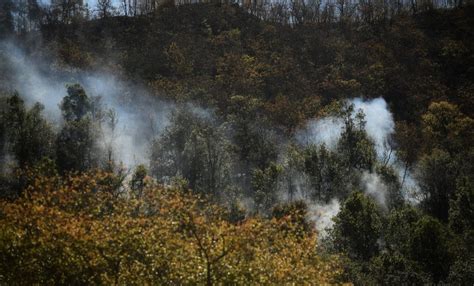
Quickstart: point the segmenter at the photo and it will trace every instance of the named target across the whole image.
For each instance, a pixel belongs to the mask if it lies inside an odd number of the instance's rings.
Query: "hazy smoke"
[[[4,59],[11,72],[9,86],[10,89],[14,89],[19,92],[21,96],[25,101],[27,105],[32,105],[37,102],[39,102],[44,105],[47,116],[54,121],[58,122],[60,115],[58,104],[66,94],[65,83],[57,80],[50,79],[47,74],[40,70],[40,65],[34,60],[26,56],[26,54],[13,44],[8,42],[2,42],[0,45],[0,51],[3,61]],[[54,73],[50,72],[49,77]]]
[[[150,143],[152,139],[161,133],[168,124],[169,113],[174,109],[174,105],[149,95],[144,87],[124,81],[117,76],[106,72],[63,71],[51,68],[51,64],[29,56],[13,44],[0,41],[0,56],[6,59],[8,67],[11,71],[11,88],[16,89],[30,106],[37,102],[44,104],[47,117],[59,126],[61,119],[59,105],[66,93],[66,83],[78,83],[82,85],[89,96],[100,96],[105,109],[111,109],[116,117],[116,126],[103,126],[102,137],[99,142],[104,149],[112,149],[115,161],[124,163],[128,167],[148,162]],[[349,101],[354,107],[353,117],[361,109],[365,115],[366,124],[365,128],[368,135],[374,142],[379,159],[391,164],[402,176],[402,168],[397,166],[394,154],[387,160],[387,149],[390,137],[394,130],[394,120],[385,100],[381,98],[366,100],[356,98]],[[312,144],[319,145],[325,144],[329,149],[334,149],[341,136],[344,124],[341,118],[327,117],[308,122],[307,127],[296,135],[297,140],[304,145]],[[329,204],[309,202],[309,219],[315,223],[316,228],[323,237],[327,234],[326,229],[333,226],[332,218],[339,212],[340,203],[334,198]],[[387,187],[379,176],[374,172],[364,172],[361,177],[361,186],[367,195],[373,197],[382,207],[387,208]],[[290,199],[283,191],[283,201],[307,198],[309,186],[305,183],[303,174],[291,174],[291,183],[294,190]],[[404,186],[412,189],[417,187],[411,175],[407,174]],[[207,111],[192,106],[188,106],[201,116],[210,116]]]
[[[332,228],[334,223],[333,218],[339,213],[340,209],[340,204],[338,200],[333,199],[327,204],[321,204],[317,203],[309,205],[308,217],[310,221],[312,221],[315,225],[316,230],[318,231],[318,235],[322,238],[326,237],[328,234],[328,230]]]
[[[61,118],[59,104],[67,94],[65,84],[70,83],[78,83],[82,85],[89,97],[100,96],[105,109],[112,109],[115,113],[117,123],[113,131],[109,128],[104,128],[103,132],[104,140],[101,144],[108,144],[113,149],[116,161],[124,163],[128,167],[147,162],[149,143],[152,138],[161,132],[168,123],[168,114],[173,107],[171,103],[165,102],[149,95],[144,88],[124,81],[114,75],[102,72],[95,72],[59,71],[53,70],[49,64],[42,62],[38,59],[27,56],[21,49],[10,43],[4,42],[0,44],[0,54],[5,58],[12,73],[11,77],[10,88],[17,90],[28,106],[38,102],[42,103],[45,107],[45,115],[59,126]]]
[[[336,145],[341,135],[341,132],[344,125],[342,119],[334,117],[329,117],[316,120],[312,120],[307,124],[306,129],[301,132],[297,133],[297,140],[304,145],[308,145],[312,144],[319,145],[325,144],[327,147],[332,148]]]
[[[383,98],[377,98],[365,101],[359,98],[356,98],[350,101],[354,106],[355,113],[360,110],[364,111],[366,123],[365,129],[370,138],[375,142],[375,149],[379,158],[383,158],[389,145],[388,138],[389,140],[391,134],[395,131],[395,123],[392,114],[388,108],[387,103]]]
[[[366,194],[374,199],[379,205],[385,209],[387,209],[387,195],[388,189],[379,175],[365,171],[362,175],[361,180],[362,186]]]
[[[110,141],[114,142],[114,148],[118,154],[118,159],[128,166],[131,166],[148,162],[148,153],[150,141],[156,136],[161,133],[168,123],[168,116],[170,112],[174,107],[171,103],[165,102],[152,97],[141,87],[124,82],[111,75],[103,74],[95,74],[93,75],[84,75],[79,82],[82,83],[85,89],[88,94],[97,95],[101,97],[104,104],[116,112],[118,121],[114,133],[109,136],[116,136]]]
[[[364,112],[366,122],[365,129],[369,137],[373,140],[378,159],[385,164],[390,164],[397,172],[401,182],[403,176],[404,170],[397,160],[395,154],[390,151],[390,138],[395,130],[395,125],[392,113],[391,113],[385,100],[381,98],[366,100],[359,98],[355,98],[347,102],[354,105],[354,111],[352,116],[354,116],[360,111]],[[327,117],[309,121],[305,129],[296,134],[296,138],[301,144],[306,145],[312,144],[317,145],[325,144],[328,149],[334,149],[341,136],[344,126],[342,119],[335,117]],[[374,199],[382,208],[387,209],[387,202],[388,188],[381,177],[373,171],[366,171],[361,174],[361,187],[366,194]],[[308,203],[311,207],[311,213],[310,217],[311,221],[315,222],[317,230],[323,235],[326,235],[325,228],[332,226],[332,219],[338,212],[340,208],[339,202],[334,198],[329,204]],[[405,198],[409,201],[414,202],[413,197],[416,194],[418,186],[412,175],[408,172],[405,177],[403,188]]]
[[[349,103],[354,105],[354,111],[352,115],[355,116],[360,109],[365,115],[366,124],[365,129],[369,137],[374,141],[378,157],[383,158],[386,154],[388,143],[390,136],[394,131],[395,124],[391,113],[388,108],[386,101],[382,98],[378,98],[370,100],[364,100],[360,98],[356,98],[349,101]],[[304,145],[311,144],[320,145],[324,143],[327,147],[332,148],[336,145],[341,135],[342,130],[344,126],[342,119],[334,117],[327,117],[325,118],[313,120],[308,123],[305,129],[297,134],[297,140]]]

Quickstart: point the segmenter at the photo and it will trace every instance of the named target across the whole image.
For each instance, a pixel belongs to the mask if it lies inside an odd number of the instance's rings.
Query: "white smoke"
[[[329,148],[333,148],[337,143],[341,135],[341,132],[344,125],[342,119],[334,117],[328,117],[324,118],[310,121],[302,132],[297,133],[296,137],[299,142],[305,145],[311,145],[309,144],[320,145],[325,144]]]
[[[114,75],[103,72],[78,72],[56,71],[51,68],[49,64],[42,62],[37,58],[30,57],[12,43],[2,42],[0,46],[0,53],[7,61],[9,68],[13,71],[11,88],[16,89],[29,107],[38,101],[45,106],[45,115],[58,126],[62,118],[59,106],[63,97],[67,95],[66,84],[71,83],[79,83],[90,97],[95,96],[100,97],[105,109],[111,109],[115,111],[117,123],[113,132],[105,127],[103,131],[104,141],[113,149],[116,161],[121,162],[127,167],[146,163],[148,159],[149,141],[162,131],[168,123],[168,114],[174,106],[170,103],[157,99],[146,92],[144,88],[124,81]]]
[[[395,130],[395,123],[392,114],[388,108],[386,101],[382,98],[377,98],[365,101],[364,99],[356,98],[350,101],[354,106],[354,111],[357,112],[360,110],[364,113],[366,122],[365,129],[368,135],[374,142],[376,151],[379,159],[383,159],[386,154],[389,143],[389,139]]]
[[[53,121],[58,122],[60,118],[60,113],[58,107],[59,103],[66,94],[66,88],[64,83],[50,79],[40,71],[39,66],[35,60],[29,57],[20,49],[10,42],[0,42],[0,53],[5,61],[7,62],[3,64],[8,66],[13,74],[9,76],[12,80],[9,83],[9,87],[14,89],[19,92],[21,97],[25,100],[26,104],[30,106],[37,102],[39,102],[44,105],[46,114]]]
[[[366,122],[365,127],[366,134],[372,139],[377,154],[378,160],[384,164],[388,164],[395,169],[399,177],[400,183],[405,176],[403,187],[403,193],[406,200],[413,203],[417,192],[418,187],[417,183],[413,178],[410,172],[406,172],[397,159],[395,154],[391,149],[389,140],[395,130],[395,122],[386,102],[383,98],[378,98],[369,100],[365,100],[360,98],[355,98],[347,102],[354,105],[353,118],[360,111],[364,112]],[[341,136],[344,126],[343,119],[332,116],[313,120],[308,122],[305,129],[296,134],[296,138],[300,144],[307,145],[311,144],[320,146],[324,144],[329,149],[334,149]],[[383,209],[387,209],[388,192],[388,188],[381,177],[375,171],[366,171],[361,174],[360,183],[364,193],[374,199]],[[334,199],[328,204],[310,203],[310,212],[309,219],[315,223],[316,228],[323,237],[327,234],[326,228],[332,228],[332,218],[339,212],[340,206],[339,202]]]
[[[322,238],[326,237],[328,235],[328,231],[332,228],[334,224],[333,219],[339,212],[341,207],[339,201],[336,199],[332,199],[328,204],[324,204],[316,203],[309,205],[308,216],[309,221],[313,222],[318,233],[318,236]]]
[[[390,136],[394,131],[395,123],[392,115],[388,108],[386,101],[382,98],[378,98],[370,100],[364,100],[360,98],[349,100],[349,104],[354,104],[353,118],[360,111],[364,112],[366,122],[365,129],[369,137],[374,141],[377,154],[381,159],[386,155]],[[335,147],[341,136],[344,124],[341,118],[333,117],[324,117],[326,118],[317,119],[309,121],[305,129],[301,132],[297,133],[296,137],[299,142],[305,145],[311,144],[320,145],[324,144],[330,149]]]
[[[365,171],[362,175],[361,179],[361,183],[365,193],[376,201],[378,204],[380,206],[386,210],[388,209],[387,205],[387,201],[388,189],[378,174]]]
[[[138,164],[142,164],[148,161],[148,156],[149,144],[152,139],[162,132],[169,122],[168,117],[170,110],[175,107],[170,103],[162,101],[152,97],[141,88],[124,82],[111,75],[105,74],[94,74],[92,75],[85,75],[80,81],[88,94],[96,95],[100,96],[104,104],[115,111],[118,117],[117,125],[114,134],[109,134],[114,136],[113,145],[119,156],[119,161],[123,162],[126,166],[133,166]]]

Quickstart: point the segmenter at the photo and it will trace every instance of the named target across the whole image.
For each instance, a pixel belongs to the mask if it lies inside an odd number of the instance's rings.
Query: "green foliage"
[[[329,150],[323,145],[319,147],[311,145],[304,150],[304,171],[309,178],[310,185],[313,191],[312,198],[320,200],[327,201],[333,197],[338,197],[342,198],[346,196],[347,176],[344,176],[344,172],[341,167],[341,163],[338,156]]]
[[[143,191],[146,186],[147,182],[146,183],[147,173],[148,171],[144,165],[139,165],[136,167],[130,182],[130,188],[134,195],[139,198],[142,197]]]
[[[11,0],[4,0],[0,5],[0,34],[3,37],[9,36],[13,34],[14,30],[14,22],[12,13],[13,11],[13,4]]]
[[[264,169],[255,169],[252,175],[251,184],[253,189],[255,193],[254,195],[257,213],[264,213],[270,209],[276,201],[276,197],[275,190],[277,189],[278,179],[279,176],[283,170],[281,166],[271,162],[270,166]]]
[[[471,254],[468,257],[459,259],[451,266],[449,276],[447,280],[449,284],[450,283],[461,285],[468,285],[474,283],[474,259]]]
[[[401,285],[405,284],[416,285],[423,285],[431,282],[430,277],[421,270],[417,263],[408,259],[404,256],[396,252],[394,253],[383,253],[372,259],[370,267],[370,276],[374,278],[374,283],[378,285]]]
[[[421,219],[423,215],[421,211],[411,206],[407,205],[402,208],[392,210],[389,214],[386,221],[386,225],[384,229],[384,233],[385,245],[388,250],[392,252],[398,252],[405,257],[410,257],[411,250],[410,247],[410,242],[413,236],[414,225]]]
[[[242,96],[232,96],[228,106],[229,118],[229,122],[233,132],[232,140],[234,141],[233,148],[239,159],[247,165],[242,167],[249,169],[253,167],[264,168],[268,167],[270,163],[277,159],[278,153],[274,142],[279,139],[268,123],[268,119],[261,115],[262,102],[259,100]]]
[[[454,199],[454,194],[456,190],[456,186],[461,178],[468,178],[472,176],[472,166],[466,163],[473,155],[472,143],[474,139],[472,131],[473,122],[471,118],[461,113],[456,105],[451,104],[447,102],[433,102],[429,107],[427,112],[422,116],[423,124],[423,132],[427,142],[426,147],[427,151],[421,159],[419,163],[418,174],[421,190],[424,196],[423,203],[426,210],[433,215],[445,221],[448,219],[449,205],[449,200]]]
[[[455,195],[450,201],[449,218],[449,226],[455,233],[464,235],[466,239],[472,240],[474,237],[473,230],[474,232],[474,186],[472,182],[467,178],[462,179],[464,180],[459,181]],[[473,243],[467,244],[473,246]]]
[[[81,121],[84,117],[92,115],[92,103],[90,99],[87,95],[82,87],[78,84],[74,84],[67,86],[67,91],[68,95],[64,97],[64,98],[60,106],[64,120],[69,122],[70,121]]]
[[[473,285],[473,138],[473,5],[452,4],[456,9],[435,9],[431,3],[356,3],[291,3],[291,7],[278,1],[263,5],[200,3],[188,5],[150,1],[134,7],[124,2],[124,17],[113,17],[106,1],[99,2],[101,18],[90,21],[81,1],[63,1],[51,9],[41,9],[36,1],[5,1],[0,4],[0,38],[9,37],[34,58],[41,57],[62,78],[76,78],[81,70],[109,71],[112,75],[147,87],[156,95],[182,105],[171,115],[169,127],[153,142],[150,166],[137,165],[128,182],[125,171],[116,169],[112,146],[99,146],[103,124],[116,124],[116,117],[102,108],[99,98],[89,97],[80,85],[67,85],[67,94],[60,105],[63,118],[58,135],[43,117],[40,103],[27,108],[17,94],[0,99],[0,284],[209,284],[251,285],[324,284],[350,281],[359,285],[379,285],[445,283]],[[365,98],[384,97],[397,121],[393,147],[399,161],[379,162],[362,113],[353,116],[353,106],[340,106],[354,96]],[[345,125],[337,146],[299,146],[291,140],[308,120],[330,115],[341,117]],[[307,220],[313,202],[318,206],[335,198],[344,202],[324,251],[344,256],[342,260],[317,256],[316,238]],[[388,209],[379,209],[371,199],[354,189],[363,187],[364,174],[376,175],[383,182]],[[11,67],[2,44],[0,51],[0,88],[2,93],[17,82],[15,67]],[[419,205],[408,205],[406,188],[412,171],[419,186]],[[229,208],[224,211],[194,195],[201,194]],[[182,103],[188,102],[205,107],[206,111]],[[98,167],[115,173],[91,172]],[[47,58],[50,53],[58,53],[57,59]],[[75,175],[69,171],[87,172]],[[294,200],[303,197],[306,203]],[[279,201],[286,195],[287,203]]]
[[[73,171],[85,171],[89,169],[98,167],[102,158],[99,154],[100,152],[97,142],[99,135],[100,124],[104,121],[104,115],[100,103],[100,98],[90,98],[79,84],[67,85],[67,94],[63,99],[60,106],[64,121],[63,126],[56,139],[56,153],[57,165],[62,172]],[[107,159],[109,161],[112,155],[108,154]],[[109,165],[114,162],[108,162]],[[111,118],[112,122],[115,119]]]
[[[352,115],[354,107],[350,105],[343,110],[342,117],[344,120],[344,127],[337,148],[338,154],[342,159],[345,165],[359,170],[371,170],[374,164],[376,155],[373,143],[370,139],[365,131],[365,125],[364,114],[359,111],[353,119]]]
[[[358,260],[367,261],[379,252],[379,240],[381,236],[382,226],[379,210],[373,201],[360,192],[352,192],[342,206],[340,211],[334,219],[335,224],[332,233],[334,247],[338,250],[344,252],[351,258]]]
[[[448,217],[449,203],[450,198],[453,196],[456,188],[457,168],[456,163],[448,153],[442,150],[434,149],[432,153],[421,158],[418,176],[423,197],[422,203],[424,207],[429,213],[438,218],[446,221]]]
[[[52,127],[42,116],[43,105],[37,103],[31,109],[27,110],[21,97],[16,93],[7,99],[6,105],[6,109],[2,110],[0,116],[3,132],[3,144],[6,144],[6,152],[11,152],[16,160],[19,167],[24,167],[29,164],[33,165],[45,157],[53,157],[53,145],[54,135]]]
[[[211,122],[211,118],[206,118],[206,114],[200,115],[183,109],[179,109],[171,116],[171,124],[167,127],[165,131],[155,142],[154,148],[152,150],[152,162],[151,169],[154,175],[162,180],[176,176],[183,176],[188,182],[191,189],[199,193],[217,195],[226,189],[230,182],[230,176],[231,160],[229,149],[229,144],[225,138],[225,125],[219,126]]]
[[[403,196],[403,190],[401,185],[399,176],[397,173],[396,169],[386,164],[382,165],[383,164],[378,164],[375,168],[375,173],[380,177],[386,188],[386,193],[385,198],[387,206],[389,209],[402,207],[406,199]]]
[[[414,224],[413,236],[410,243],[411,256],[413,260],[417,261],[424,270],[431,275],[432,279],[436,283],[446,278],[449,272],[449,267],[451,259],[448,247],[448,233],[445,227],[437,220],[428,216],[427,215]]]
[[[472,271],[474,268],[474,225],[473,227],[474,219],[474,190],[471,179],[466,178],[462,178],[458,183],[457,189],[454,198],[451,199],[449,213],[449,226],[454,234],[454,239],[451,239],[451,249],[454,261],[450,268],[448,279],[448,282],[460,284],[469,284],[474,282],[474,276]]]
[[[409,124],[403,121],[396,123],[396,131],[394,136],[394,140],[397,145],[396,153],[398,158],[404,165],[403,176],[401,182],[401,186],[403,187],[405,183],[406,178],[409,171],[411,171],[421,153],[422,146],[423,148],[421,131],[413,124]]]
[[[94,156],[95,152],[94,139],[95,137],[92,128],[92,122],[90,118],[86,118],[82,120],[67,122],[58,135],[56,144],[57,148],[56,154],[58,167],[64,171],[72,171],[70,170],[84,171],[97,165],[97,158]]]
[[[474,131],[473,133],[474,122],[471,118],[464,115],[460,112],[457,106],[443,101],[441,102],[435,102],[430,105],[427,112],[422,116],[423,124],[423,130],[430,150],[434,148],[445,150],[450,153],[453,154],[460,151],[467,151],[472,148],[471,144],[474,140]],[[464,150],[463,148],[468,148]]]
[[[285,192],[287,198],[289,202],[294,201],[297,196],[307,198],[309,194],[306,190],[305,177],[303,173],[303,159],[304,161],[303,155],[299,148],[295,144],[291,144],[286,147],[286,151],[283,159],[282,166],[282,172],[280,176],[280,186],[283,192]]]

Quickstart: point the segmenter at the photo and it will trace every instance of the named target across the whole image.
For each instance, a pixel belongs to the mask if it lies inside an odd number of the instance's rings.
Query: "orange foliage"
[[[98,171],[64,177],[54,176],[35,176],[20,198],[13,201],[0,201],[0,281],[7,284],[21,282],[27,284],[142,284],[236,284],[240,285],[257,284],[283,285],[288,284],[314,284],[329,283],[340,271],[337,257],[320,257],[316,250],[316,238],[314,233],[301,234],[289,218],[266,220],[255,218],[236,224],[225,221],[225,211],[198,197],[176,189],[147,184],[140,198],[133,198],[126,189],[111,189],[109,182],[113,180],[113,174]]]

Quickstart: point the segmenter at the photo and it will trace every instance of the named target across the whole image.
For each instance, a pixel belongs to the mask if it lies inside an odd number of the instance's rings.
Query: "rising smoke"
[[[112,74],[101,71],[94,71],[88,72],[59,70],[52,67],[50,63],[29,56],[20,48],[9,42],[1,42],[0,47],[0,55],[6,61],[11,72],[10,78],[9,89],[18,91],[29,107],[38,101],[45,106],[45,115],[59,127],[61,120],[59,105],[66,93],[66,83],[79,83],[90,97],[100,96],[104,108],[112,110],[116,116],[116,125],[112,133],[110,129],[104,128],[103,133],[103,140],[110,143],[115,155],[116,161],[120,162],[130,168],[138,164],[148,163],[148,157],[150,140],[161,132],[168,123],[168,114],[174,108],[173,104],[151,96],[142,86],[127,82]]]
[[[297,140],[304,145],[308,145],[312,144],[316,145],[320,145],[324,144],[328,148],[332,149],[336,146],[341,134],[344,124],[341,118],[335,117],[329,117],[323,118],[317,120],[313,120],[308,123],[305,129],[295,135]]]
[[[377,98],[369,100],[365,100],[360,98],[355,98],[347,102],[354,106],[353,117],[360,111],[364,112],[366,122],[365,127],[366,132],[373,142],[377,155],[378,160],[392,167],[397,173],[401,182],[405,170],[398,161],[390,146],[390,139],[395,130],[395,122],[386,102],[383,98]],[[342,119],[337,117],[327,117],[309,121],[304,129],[296,134],[296,138],[300,144],[307,145],[313,144],[319,146],[323,144],[329,149],[334,150],[340,138],[344,127],[344,123]],[[387,202],[388,188],[379,174],[378,175],[374,170],[361,173],[360,186],[364,193],[373,198],[376,203],[383,209],[388,209]],[[313,214],[308,217],[315,223],[316,227],[323,236],[326,234],[325,228],[332,226],[332,219],[338,212],[340,208],[340,203],[334,199],[326,205],[319,202],[309,202],[310,209]],[[403,193],[406,200],[413,201],[412,197],[417,191],[417,183],[409,172],[405,176],[405,183],[403,187]]]
[[[328,234],[328,231],[332,228],[334,223],[333,218],[339,213],[341,205],[337,199],[332,199],[328,204],[316,203],[310,205],[308,212],[308,219],[314,223],[319,236],[324,239]]]
[[[45,115],[59,127],[61,123],[61,116],[59,105],[66,93],[66,83],[78,83],[82,85],[89,96],[100,96],[105,108],[113,110],[116,115],[117,123],[113,131],[107,128],[103,130],[103,144],[109,144],[114,152],[116,161],[121,162],[127,167],[131,168],[138,164],[148,164],[150,141],[160,134],[168,124],[169,113],[176,107],[171,103],[151,96],[144,87],[125,81],[118,76],[104,71],[66,71],[52,67],[50,63],[29,56],[20,48],[9,42],[0,42],[0,57],[6,60],[12,75],[8,88],[18,91],[28,105],[39,102],[45,105]],[[390,153],[390,137],[394,131],[394,119],[383,97],[370,100],[356,98],[349,101],[354,107],[353,117],[361,109],[365,115],[365,130],[374,143],[378,159],[390,164],[402,177],[404,170],[398,163],[395,155]],[[344,127],[343,119],[336,117],[327,117],[309,121],[305,129],[295,135],[297,140],[304,145],[324,145],[330,149],[335,149]],[[306,200],[309,207],[309,217],[315,224],[321,236],[328,234],[326,230],[332,226],[332,219],[339,211],[341,203],[334,198],[327,204]],[[387,187],[377,173],[373,171],[361,174],[361,188],[383,208],[387,209]],[[297,173],[293,178],[295,182],[295,195],[305,200],[304,189],[308,187]],[[408,172],[405,181],[404,189],[416,189],[416,183]],[[190,107],[203,116],[209,116],[207,110]]]
[[[364,112],[366,122],[365,129],[369,137],[373,140],[379,159],[382,159],[386,154],[389,147],[389,137],[393,134],[395,126],[394,120],[392,115],[388,108],[386,101],[382,98],[378,98],[370,100],[364,100],[360,98],[356,98],[347,102],[354,105],[353,118],[360,111]],[[305,129],[300,132],[296,135],[298,141],[305,145],[313,144],[318,145],[324,144],[329,148],[334,148],[339,140],[344,126],[344,121],[340,118],[333,116],[309,121]]]

